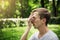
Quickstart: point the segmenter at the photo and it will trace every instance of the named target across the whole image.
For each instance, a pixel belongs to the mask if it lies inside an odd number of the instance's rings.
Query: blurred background
[[[49,11],[50,13],[51,11],[51,20],[50,20],[48,25],[49,29],[53,30],[58,36],[60,40],[60,0],[0,0],[0,40],[20,40],[21,37],[24,32],[25,28],[26,30],[27,24],[27,19],[29,16],[31,11],[36,8],[40,8],[43,7],[48,9]],[[29,34],[28,35],[28,39],[34,32],[38,31],[32,27],[32,29],[31,29]]]

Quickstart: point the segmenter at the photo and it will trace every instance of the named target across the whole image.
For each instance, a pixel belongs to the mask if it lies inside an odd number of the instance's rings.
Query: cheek
[[[36,25],[38,25],[40,23],[39,20],[35,20],[34,23]]]
[[[42,24],[41,20],[36,20],[36,25],[39,25],[37,26],[41,25],[42,25]]]
[[[37,23],[39,23],[41,21],[38,19],[34,21]]]

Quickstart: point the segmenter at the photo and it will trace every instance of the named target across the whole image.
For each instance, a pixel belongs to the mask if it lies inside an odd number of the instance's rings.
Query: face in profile
[[[34,27],[35,28],[39,28],[42,24],[42,19],[41,21],[39,14],[38,16],[38,12],[34,12],[32,15],[32,21],[31,21]]]

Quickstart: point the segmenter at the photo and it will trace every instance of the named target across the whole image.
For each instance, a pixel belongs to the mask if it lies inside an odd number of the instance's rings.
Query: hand
[[[32,25],[32,14],[31,14],[28,19],[28,27],[30,27],[31,29]]]
[[[32,27],[31,18],[28,18],[28,27],[31,28]]]
[[[29,17],[28,20],[28,26],[25,31],[20,40],[26,40],[29,32],[32,26],[31,21],[31,17]]]

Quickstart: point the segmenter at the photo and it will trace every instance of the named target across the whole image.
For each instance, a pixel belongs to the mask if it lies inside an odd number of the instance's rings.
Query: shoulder
[[[50,30],[48,33],[49,38],[54,40],[58,40],[58,36],[52,31]]]
[[[54,32],[50,30],[48,33],[49,35],[53,37],[57,36],[55,32],[54,34]]]

